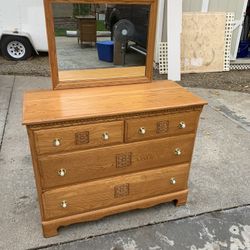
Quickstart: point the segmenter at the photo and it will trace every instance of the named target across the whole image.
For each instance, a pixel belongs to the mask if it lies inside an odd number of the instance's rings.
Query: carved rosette
[[[89,132],[87,131],[83,131],[85,132],[79,132],[75,134],[75,143],[76,145],[80,145],[89,143]]]
[[[132,165],[132,153],[130,152],[128,153],[124,153],[116,155],[116,168],[123,168],[128,167]]]
[[[127,182],[126,184],[118,185],[114,187],[114,196],[115,198],[119,198],[124,197],[129,195],[129,185]]]
[[[166,133],[168,132],[169,126],[169,121],[159,121],[158,123],[157,121],[157,126],[156,130],[157,134]]]

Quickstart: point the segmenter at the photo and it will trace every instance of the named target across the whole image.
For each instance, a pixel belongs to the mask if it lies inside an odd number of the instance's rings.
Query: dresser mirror
[[[54,89],[62,89],[84,87],[90,87],[150,82],[152,80],[153,62],[154,40],[155,36],[156,0],[130,1],[131,0],[118,1],[108,0],[104,1],[88,0],[45,0],[45,7],[47,27],[49,51],[53,86]]]

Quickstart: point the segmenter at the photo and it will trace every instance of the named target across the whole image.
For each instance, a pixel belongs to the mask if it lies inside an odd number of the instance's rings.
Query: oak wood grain
[[[146,68],[145,66],[137,66],[139,67],[114,68],[116,67],[110,68],[89,69],[81,70],[67,70],[59,71],[59,79],[60,83],[69,82],[74,82],[84,80],[96,79],[97,75],[99,80],[103,81],[103,79],[110,79],[111,81],[115,79],[125,77],[125,78],[136,77],[141,77],[145,76],[145,72]]]
[[[47,32],[48,41],[49,53],[51,68],[51,72],[53,85],[53,89],[59,89],[74,88],[96,86],[100,86],[101,80],[103,86],[108,86],[116,84],[136,84],[142,82],[148,82],[152,81],[154,51],[157,10],[157,0],[139,0],[135,1],[129,0],[67,0],[44,0],[45,11]],[[110,81],[111,78],[115,78],[111,74],[118,72],[114,70],[109,73],[106,78],[101,74],[96,74],[95,77],[89,78],[84,79],[83,77],[80,78],[76,75],[71,74],[73,79],[69,81],[58,78],[58,68],[55,37],[54,24],[52,6],[53,3],[88,3],[101,4],[103,3],[108,4],[137,4],[150,5],[150,10],[148,30],[147,53],[146,66],[143,74],[141,78],[137,76],[133,76],[129,77],[123,75],[123,76],[116,77],[116,81]]]
[[[58,233],[57,229],[62,226],[67,226],[71,224],[89,221],[100,219],[106,216],[131,210],[136,209],[143,209],[157,205],[163,203],[175,200],[177,205],[184,205],[188,195],[188,189],[180,191],[171,193],[152,197],[144,199],[113,206],[87,212],[69,216],[61,217],[63,218],[54,219],[47,221],[42,221],[43,231],[45,237],[49,237],[56,236]],[[180,199],[181,203],[178,203]]]
[[[42,199],[42,180],[40,176],[40,173],[38,163],[38,159],[35,146],[35,141],[33,132],[31,130],[27,129],[27,130],[29,141],[30,148],[32,159],[33,170],[35,179],[36,187],[37,194],[39,203],[40,213],[41,219],[44,220],[44,209]]]
[[[108,207],[151,197],[187,189],[187,183],[189,168],[189,164],[185,164],[172,167],[167,167],[159,169],[126,175],[105,179],[95,181],[77,185],[60,188],[45,192],[43,194],[44,211],[46,220],[52,219],[95,210],[102,208]],[[65,208],[61,207],[62,200],[67,202],[67,207]],[[176,179],[176,184],[172,185],[170,181],[172,177]]]
[[[178,164],[191,161],[195,135],[193,134],[181,136],[159,139],[151,141],[138,142],[130,144],[126,144],[103,148],[83,151],[45,156],[39,158],[39,167],[41,175],[41,181],[44,190],[60,186],[89,181],[102,178],[116,176],[128,173],[137,172],[164,166]],[[60,168],[66,172],[64,176],[57,175]],[[177,156],[175,152],[176,147],[181,149],[181,155]]]
[[[93,79],[84,80],[84,87],[81,80],[63,81],[59,81],[59,83],[56,87],[56,90],[75,89],[82,88],[82,87],[87,88],[99,87],[108,86],[114,86],[131,84],[143,84],[151,82],[147,77],[143,76],[137,77],[139,76],[136,76],[132,77],[127,77],[104,79],[95,79],[93,83]]]
[[[200,114],[200,111],[195,111],[191,112],[184,112],[175,114],[171,114],[160,116],[146,117],[148,118],[127,119],[125,122],[125,141],[128,142],[158,138],[162,137],[167,136],[179,135],[187,133],[194,133],[197,127]],[[180,128],[180,123],[185,123],[185,128]],[[144,129],[145,134],[140,133],[140,129]]]
[[[44,91],[34,91],[26,94],[24,100],[24,117],[23,122],[27,125],[42,219],[43,229],[45,237],[56,235],[58,227],[80,222],[98,219],[108,215],[133,209],[144,208],[168,201],[177,200],[177,205],[184,205],[187,200],[187,183],[198,119],[203,106],[206,102],[175,83],[168,81],[156,81],[150,84],[118,86],[72,90]],[[113,135],[107,143],[100,143],[101,137],[104,132],[108,132]],[[56,138],[61,140],[59,149],[54,149],[51,142]],[[138,129],[142,126],[146,128],[146,132],[143,137],[138,137]],[[180,120],[185,122],[185,128],[179,129]],[[172,177],[176,178],[176,185],[169,184]],[[61,204],[64,199],[67,203],[67,207],[62,209]],[[175,154],[176,147],[182,151],[180,155]],[[58,176],[58,170],[67,170],[59,172],[65,176]]]
[[[114,122],[110,122],[94,124],[87,125],[73,126],[62,128],[55,128],[43,130],[34,131],[36,146],[38,154],[45,154],[52,153],[65,152],[73,150],[77,150],[91,148],[95,147],[115,144],[124,142],[123,141],[124,130],[123,125],[123,121],[118,121]],[[55,147],[52,142],[56,139],[60,140],[60,146]],[[106,140],[103,139],[103,133],[107,133],[109,138]],[[86,140],[81,140],[81,137],[86,137]]]
[[[23,124],[29,125],[60,121],[68,121],[73,119],[97,117],[104,117],[110,115],[131,114],[135,113],[180,108],[207,104],[204,100],[194,95],[185,89],[170,81],[156,81],[152,83],[136,85],[127,85],[96,88],[73,90],[43,91],[29,92],[24,95],[23,110]]]

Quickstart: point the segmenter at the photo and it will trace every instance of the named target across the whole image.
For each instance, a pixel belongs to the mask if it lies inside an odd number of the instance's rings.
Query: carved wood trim
[[[158,123],[157,121],[156,129],[156,133],[158,134],[167,133],[169,128],[169,121],[159,121]]]
[[[132,153],[130,152],[128,153],[124,153],[116,155],[116,168],[123,168],[128,167],[132,165]]]
[[[85,131],[83,132],[79,132],[75,133],[75,144],[77,145],[88,144],[89,142],[89,131]]]
[[[150,112],[144,112],[128,114],[118,115],[106,116],[95,118],[88,118],[86,119],[82,118],[70,120],[69,121],[51,122],[39,124],[27,125],[28,128],[34,130],[35,130],[60,127],[65,127],[77,125],[82,125],[96,123],[105,122],[116,121],[126,119],[142,118],[155,116],[168,114],[175,113],[189,112],[196,111],[201,111],[203,107],[203,105],[196,105],[198,106],[193,106],[178,108],[169,109],[161,110]]]
[[[124,197],[129,195],[129,185],[127,182],[126,184],[118,185],[114,187],[114,196],[115,198],[119,198]]]

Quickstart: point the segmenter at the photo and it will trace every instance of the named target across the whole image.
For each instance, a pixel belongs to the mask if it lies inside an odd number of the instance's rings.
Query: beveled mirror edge
[[[157,16],[157,6],[158,0],[135,0],[137,1],[129,0],[44,0],[45,17],[46,21],[47,34],[49,53],[49,59],[51,71],[52,84],[53,90],[61,89],[78,88],[91,87],[108,86],[117,85],[136,84],[152,82],[153,76],[153,66],[155,43],[156,26]],[[58,66],[56,51],[55,33],[54,26],[52,4],[54,3],[88,3],[99,4],[106,3],[115,4],[147,4],[151,6],[150,9],[149,21],[148,34],[151,34],[148,36],[147,49],[147,54],[145,70],[145,76],[135,77],[123,77],[117,78],[97,79],[93,79],[70,81],[59,81]]]

